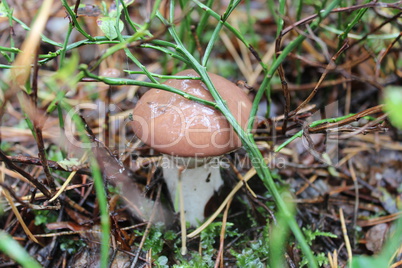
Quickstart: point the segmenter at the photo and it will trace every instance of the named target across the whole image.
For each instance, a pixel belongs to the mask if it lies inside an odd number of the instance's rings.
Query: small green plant
[[[167,231],[166,234],[164,230],[165,227],[161,224],[156,224],[156,225],[152,227],[144,244],[144,245],[143,249],[147,251],[147,250],[152,249],[152,256],[155,257],[159,255],[162,252],[165,241],[164,242],[165,237],[170,237],[172,233],[171,231]]]
[[[248,267],[259,268],[265,267],[266,259],[270,252],[269,247],[270,243],[269,242],[269,225],[266,225],[263,230],[261,236],[255,241],[249,241],[250,245],[248,247],[244,248],[239,252],[233,249],[230,250],[230,252],[236,259],[236,267]]]
[[[72,239],[68,237],[62,237],[61,240],[60,244],[60,248],[62,251],[66,251],[69,254],[73,254],[77,252],[78,252],[78,250],[86,245],[86,244],[83,240],[79,239]]]
[[[303,227],[302,230],[305,236],[307,243],[311,246],[315,240],[318,236],[334,238],[338,238],[337,237],[336,235],[329,232],[322,232],[318,230],[313,230],[309,228],[308,228]],[[328,259],[325,253],[323,252],[319,252],[321,253],[314,253],[314,257],[316,261],[319,265],[320,267],[324,265],[328,264]],[[308,265],[308,261],[303,255],[303,260],[299,263],[300,267],[304,267],[304,266]]]
[[[35,213],[35,219],[34,221],[35,225],[39,226],[41,225],[45,225],[48,223],[56,222],[57,220],[57,214],[55,211],[47,210],[37,210],[33,212]]]
[[[123,9],[123,5],[119,0],[119,5],[112,3],[108,10],[106,7],[106,3],[102,0],[103,10],[103,16],[97,19],[97,24],[106,37],[111,40],[116,39],[121,32],[122,32],[124,28],[124,22],[120,19],[121,13]],[[134,2],[134,0],[127,0],[129,1],[124,1],[124,5],[127,6]]]

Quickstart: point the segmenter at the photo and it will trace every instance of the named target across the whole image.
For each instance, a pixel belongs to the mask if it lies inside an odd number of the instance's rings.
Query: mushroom
[[[162,162],[163,176],[171,196],[175,200],[181,194],[185,217],[191,226],[197,226],[207,216],[204,212],[206,205],[211,198],[224,185],[220,172],[219,157],[240,147],[242,142],[230,125],[226,118],[217,110],[212,107],[185,98],[177,94],[154,88],[149,90],[141,97],[133,111],[133,129],[137,137],[152,148],[163,154]],[[252,105],[246,93],[233,83],[222,77],[212,73],[208,73],[216,89],[227,105],[233,115],[242,127],[246,128]],[[175,75],[189,77],[185,79],[169,79],[164,84],[205,100],[215,101],[205,85],[199,78],[199,74],[192,70],[185,70]],[[176,205],[174,210],[178,211]],[[178,191],[179,187],[183,192]]]

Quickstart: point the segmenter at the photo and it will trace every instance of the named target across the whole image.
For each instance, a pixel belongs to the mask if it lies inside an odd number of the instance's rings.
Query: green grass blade
[[[99,165],[95,156],[91,150],[88,150],[89,154],[90,167],[94,182],[95,189],[100,212],[101,236],[100,267],[104,268],[108,267],[109,254],[110,244],[110,221],[107,200],[105,190],[105,186],[103,182],[102,176]],[[81,139],[84,144],[90,144],[90,141],[86,134],[84,123],[80,117],[74,113],[71,119],[74,122]],[[61,105],[65,111],[70,111],[73,109],[66,101],[62,101]]]
[[[25,249],[9,235],[5,232],[1,230],[0,231],[0,251],[4,252],[5,254],[18,263],[23,267],[30,268],[41,268],[42,266],[34,259],[33,259]]]
[[[227,19],[236,7],[240,2],[240,0],[236,0],[238,1],[231,1],[227,9],[222,17],[219,21],[219,24],[216,26],[214,31],[208,44],[203,57],[201,64],[202,66],[206,66],[211,53],[215,43],[219,36],[219,33]]]

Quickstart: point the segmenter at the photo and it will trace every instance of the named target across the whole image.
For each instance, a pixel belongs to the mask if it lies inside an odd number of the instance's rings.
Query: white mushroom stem
[[[179,188],[179,178],[181,178],[181,182],[182,198],[184,206],[184,212],[186,221],[190,223],[191,226],[198,226],[204,219],[204,213],[206,205],[211,198],[220,188],[224,184],[220,172],[218,158],[214,158],[208,161],[204,160],[201,164],[197,163],[200,159],[182,158],[173,158],[169,156],[164,156],[162,161],[163,175],[173,202],[176,211],[179,211]]]

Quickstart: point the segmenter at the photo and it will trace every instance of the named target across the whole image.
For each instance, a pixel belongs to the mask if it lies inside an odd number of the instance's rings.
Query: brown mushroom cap
[[[133,128],[136,136],[149,146],[165,154],[183,157],[204,157],[221,155],[236,149],[241,146],[241,141],[224,116],[218,111],[211,107],[185,98],[177,94],[154,88],[148,91],[141,97],[133,111]],[[221,96],[225,100],[230,111],[242,127],[246,128],[252,105],[247,95],[233,83],[218,75],[208,73],[215,87]],[[200,98],[210,101],[214,100],[204,83],[199,80],[184,79],[186,80],[170,79],[165,84]],[[181,76],[200,77],[194,70],[186,70],[175,74]]]

